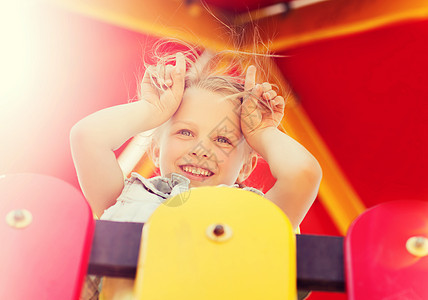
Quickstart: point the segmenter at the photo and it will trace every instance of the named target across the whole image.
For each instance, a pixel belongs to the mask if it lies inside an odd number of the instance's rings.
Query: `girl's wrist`
[[[170,112],[165,110],[163,111],[158,107],[143,99],[141,100],[140,101],[140,108],[139,108],[141,116],[141,122],[144,123],[144,127],[145,127],[143,131],[152,129],[157,127],[161,125],[171,118],[171,116],[172,116]],[[150,127],[151,128],[146,128],[146,127]]]
[[[257,130],[250,135],[246,135],[245,137],[248,143],[255,151],[260,153],[261,148],[264,147],[265,143],[267,142],[266,139],[269,139],[269,136],[274,136],[276,131],[280,131],[277,128],[273,127],[265,127],[265,128]]]

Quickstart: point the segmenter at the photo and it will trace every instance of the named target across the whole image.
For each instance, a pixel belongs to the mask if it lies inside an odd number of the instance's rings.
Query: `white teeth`
[[[210,176],[211,174],[211,172],[207,170],[201,168],[189,166],[183,166],[182,169],[186,172],[191,173],[195,175]]]

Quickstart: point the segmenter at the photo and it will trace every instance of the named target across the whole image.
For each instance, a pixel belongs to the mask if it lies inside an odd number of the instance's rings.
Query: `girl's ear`
[[[153,162],[156,167],[158,168],[159,166],[159,156],[160,150],[158,144],[154,141],[152,141],[149,148],[149,152],[148,153],[150,158]]]
[[[241,183],[247,179],[256,167],[258,158],[257,154],[254,152],[250,154],[248,158],[244,163],[241,169],[237,179],[237,182]]]

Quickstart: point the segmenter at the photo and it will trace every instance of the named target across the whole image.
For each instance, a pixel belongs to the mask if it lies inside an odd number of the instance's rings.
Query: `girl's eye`
[[[232,145],[232,143],[228,138],[220,136],[221,137],[217,137],[216,140],[216,141],[220,143],[224,143],[227,144]]]
[[[181,135],[188,136],[193,136],[192,132],[190,130],[184,129],[182,129],[177,132],[177,133]]]

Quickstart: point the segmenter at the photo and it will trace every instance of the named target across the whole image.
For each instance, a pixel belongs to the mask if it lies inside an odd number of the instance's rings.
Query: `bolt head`
[[[216,242],[224,242],[228,240],[232,237],[232,230],[228,225],[224,224],[211,224],[206,230],[206,234],[209,239]]]
[[[213,231],[214,235],[219,236],[223,235],[225,232],[224,227],[221,225],[216,225]]]
[[[30,225],[32,221],[32,213],[25,209],[17,209],[9,212],[6,216],[6,221],[8,225],[14,228],[24,228]]]
[[[421,236],[415,236],[410,238],[409,238],[406,243],[406,248],[410,254],[411,254],[418,257],[423,257],[428,255],[428,238]]]

